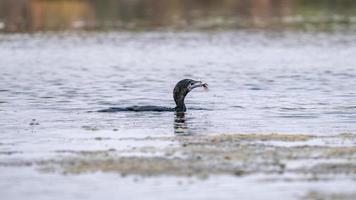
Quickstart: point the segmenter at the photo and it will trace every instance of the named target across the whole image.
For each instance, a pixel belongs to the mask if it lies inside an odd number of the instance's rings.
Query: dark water
[[[293,32],[275,33],[229,32],[204,33],[200,32],[178,33],[165,32],[129,33],[109,32],[111,33],[80,33],[0,35],[1,72],[0,111],[2,132],[8,133],[37,131],[42,132],[61,130],[115,130],[124,135],[137,134],[149,135],[162,134],[174,134],[175,113],[146,113],[124,112],[110,114],[106,113],[86,112],[114,106],[122,107],[136,105],[155,105],[173,107],[172,91],[176,82],[184,78],[191,78],[207,82],[211,89],[207,92],[199,89],[190,93],[186,100],[188,111],[184,118],[185,132],[203,134],[228,132],[257,133],[276,132],[326,134],[356,131],[356,71],[355,67],[356,37],[350,33],[307,33]]]
[[[158,30],[164,29],[185,30],[256,29],[283,30],[356,30],[356,2],[352,0],[291,0],[285,1],[279,0],[162,0],[49,0],[0,0],[0,31],[9,32],[17,32],[59,30],[143,30],[151,29]]]

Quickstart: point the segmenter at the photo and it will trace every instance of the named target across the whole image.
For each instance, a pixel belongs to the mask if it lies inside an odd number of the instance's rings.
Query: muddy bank
[[[279,199],[282,195],[284,199],[319,200],[347,200],[354,199],[356,190],[354,183],[356,179],[356,137],[352,134],[342,134],[326,136],[299,134],[294,135],[277,133],[269,134],[227,134],[183,136],[115,137],[111,134],[97,132],[92,132],[85,138],[81,137],[67,141],[63,149],[57,147],[46,154],[39,154],[35,152],[4,150],[0,152],[0,167],[3,172],[0,185],[7,186],[18,177],[27,184],[38,185],[31,188],[25,187],[24,191],[29,192],[37,191],[39,196],[43,196],[43,187],[55,194],[60,190],[52,187],[53,182],[67,189],[77,187],[71,194],[87,194],[88,190],[91,195],[100,194],[108,194],[135,199],[144,195],[154,199],[168,199],[173,195],[185,199],[191,199],[193,194],[197,194],[196,199],[206,199],[210,197],[233,199],[237,196],[243,199]],[[8,200],[18,196],[19,187],[11,187]],[[1,142],[2,147],[6,148],[8,144]],[[24,181],[23,177],[32,177]],[[205,193],[213,190],[213,194]],[[161,191],[171,191],[165,193]]]
[[[206,178],[212,175],[224,175],[243,176],[261,173],[282,175],[278,178],[283,180],[283,174],[289,174],[299,175],[287,181],[300,180],[331,180],[340,177],[356,180],[356,146],[341,146],[345,142],[355,145],[356,137],[350,134],[344,134],[329,136],[272,134],[260,135],[256,134],[220,134],[222,135],[204,136],[148,137],[144,138],[121,138],[116,140],[132,142],[132,146],[125,149],[113,149],[93,151],[72,151],[66,150],[56,151],[56,158],[47,159],[31,160],[1,161],[0,166],[34,166],[42,171],[69,174],[74,174],[98,172],[114,172],[122,175],[159,176],[165,175],[172,176],[194,176]],[[170,141],[164,146],[158,147],[150,145],[135,147],[135,142],[142,141]],[[340,146],[332,145],[327,141],[332,139],[335,143],[339,142]],[[104,142],[110,138],[93,139]]]

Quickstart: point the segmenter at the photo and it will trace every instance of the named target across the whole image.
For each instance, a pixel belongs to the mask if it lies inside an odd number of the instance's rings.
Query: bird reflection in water
[[[192,134],[187,123],[187,121],[185,117],[185,113],[183,112],[177,112],[175,113],[174,124],[174,133],[177,135],[190,135]]]

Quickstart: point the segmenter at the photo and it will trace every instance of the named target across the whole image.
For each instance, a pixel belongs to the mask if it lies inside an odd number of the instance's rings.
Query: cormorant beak
[[[188,90],[190,91],[194,89],[194,88],[201,87],[207,88],[209,86],[205,83],[200,82],[202,81],[193,81],[195,82],[191,82],[188,86]]]

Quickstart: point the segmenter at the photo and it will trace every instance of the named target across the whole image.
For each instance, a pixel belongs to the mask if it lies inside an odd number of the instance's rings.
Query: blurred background
[[[159,29],[178,30],[198,30],[205,29],[209,30],[224,29],[259,29],[282,30],[286,29],[331,31],[336,30],[356,30],[356,1],[352,0],[266,0],[0,0],[0,32],[7,32],[49,31],[64,30],[155,30]]]

